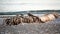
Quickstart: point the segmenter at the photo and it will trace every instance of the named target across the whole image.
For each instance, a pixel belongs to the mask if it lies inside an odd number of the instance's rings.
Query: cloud
[[[51,9],[56,10],[60,10],[60,0],[0,0],[0,5],[1,9],[0,7],[0,12],[3,11],[19,11],[32,10],[53,10]]]

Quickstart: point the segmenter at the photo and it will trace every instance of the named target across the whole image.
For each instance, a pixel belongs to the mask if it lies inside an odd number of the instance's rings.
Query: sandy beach
[[[1,25],[5,22],[3,22],[4,18],[0,18],[0,34],[60,34],[60,18],[57,19],[53,21],[46,23],[42,23],[38,24],[40,23],[34,24],[20,24],[15,26],[11,25],[13,26],[7,26]]]

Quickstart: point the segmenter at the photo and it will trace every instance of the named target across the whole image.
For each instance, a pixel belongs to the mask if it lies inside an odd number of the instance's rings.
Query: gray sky
[[[20,11],[33,10],[49,10],[47,9],[52,10],[60,10],[60,0],[0,0],[0,12],[5,11],[3,12],[12,11]]]

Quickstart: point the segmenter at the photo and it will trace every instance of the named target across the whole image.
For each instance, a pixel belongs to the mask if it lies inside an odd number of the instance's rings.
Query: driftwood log
[[[31,13],[28,13],[28,16],[24,16],[20,15],[22,16],[17,15],[11,18],[7,18],[5,21],[7,25],[17,25],[21,23],[43,23],[54,20],[58,18],[60,16],[56,13],[54,13],[46,14],[40,17],[32,15]]]

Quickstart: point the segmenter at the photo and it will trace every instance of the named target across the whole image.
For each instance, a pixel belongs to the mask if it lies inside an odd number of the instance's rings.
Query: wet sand
[[[60,18],[57,19],[53,21],[46,23],[42,23],[38,24],[40,23],[34,24],[23,24],[25,25],[21,24],[15,26],[11,25],[13,26],[5,26],[1,25],[3,24],[3,20],[5,19],[0,18],[0,34],[60,34]]]

